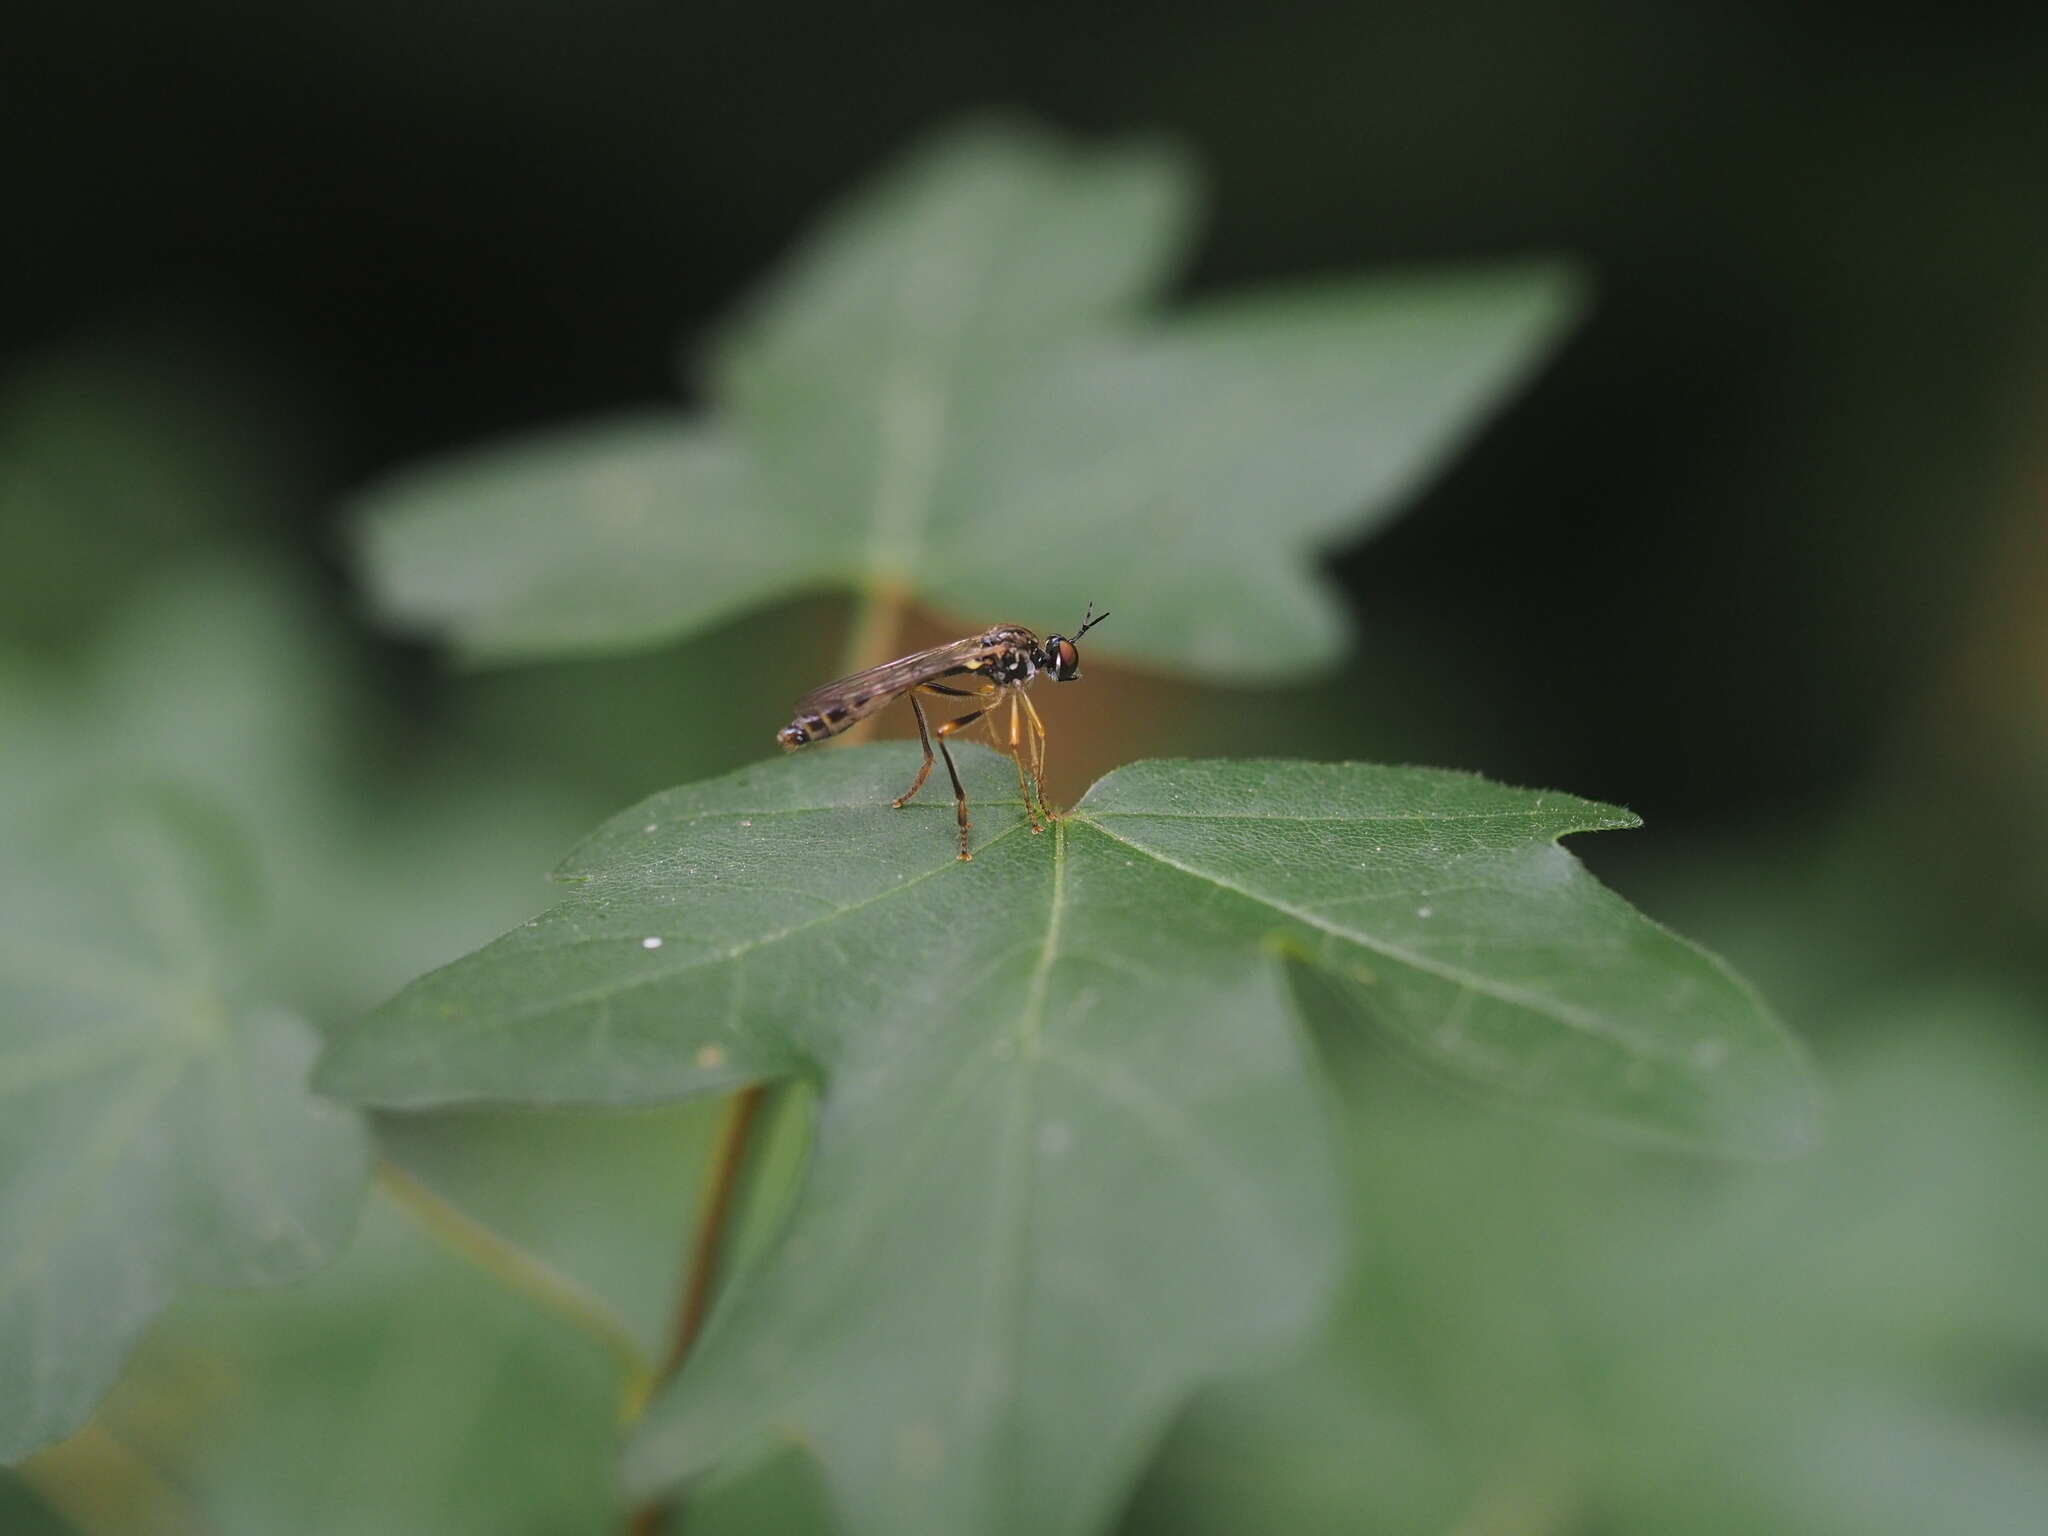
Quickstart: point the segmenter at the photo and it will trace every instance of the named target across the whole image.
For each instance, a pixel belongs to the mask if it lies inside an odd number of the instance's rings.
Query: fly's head
[[[1098,616],[1093,614],[1091,603],[1081,625],[1072,638],[1055,633],[1048,636],[1037,660],[1040,669],[1049,672],[1055,681],[1063,682],[1077,679],[1080,675],[1078,650],[1075,642],[1090,629],[1109,616],[1107,612]]]

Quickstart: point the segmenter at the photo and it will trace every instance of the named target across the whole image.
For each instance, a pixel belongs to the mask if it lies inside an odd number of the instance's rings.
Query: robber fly
[[[1041,792],[1047,734],[1025,690],[1041,671],[1064,683],[1080,676],[1076,641],[1109,615],[1094,615],[1091,604],[1073,638],[1051,633],[1043,642],[1029,629],[1007,624],[858,672],[809,693],[797,702],[793,720],[777,734],[785,751],[836,735],[902,696],[910,698],[925,756],[910,788],[891,803],[903,808],[923,786],[933,766],[933,738],[937,739],[955,793],[962,861],[970,858],[968,802],[946,740],[984,720],[1001,745],[998,714],[1007,705],[1007,746],[1018,772],[1020,794],[1034,834],[1052,817]],[[972,701],[972,709],[930,730],[920,694],[934,699]]]

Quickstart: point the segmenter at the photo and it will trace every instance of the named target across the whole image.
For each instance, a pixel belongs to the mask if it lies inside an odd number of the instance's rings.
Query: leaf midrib
[[[1017,1362],[1022,1358],[1031,1287],[1024,1283],[1038,1176],[1032,1150],[1037,1082],[1043,1066],[1043,1029],[1050,976],[1060,945],[1066,896],[1066,831],[1064,818],[1053,818],[1053,872],[1044,939],[1012,1031],[1016,1064],[1005,1121],[999,1170],[1001,1182],[990,1207],[992,1212],[975,1345],[961,1384],[970,1401],[962,1406],[974,1413],[973,1393],[994,1390],[993,1417],[1000,1421],[1013,1415],[1018,1401]],[[1003,1437],[990,1434],[990,1443],[1002,1444]]]

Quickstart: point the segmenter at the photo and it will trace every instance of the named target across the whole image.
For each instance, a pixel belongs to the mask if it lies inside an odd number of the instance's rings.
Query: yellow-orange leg
[[[1023,717],[1020,707],[1021,690],[1013,690],[1010,697],[1009,752],[1016,767],[1021,801],[1033,834],[1042,833],[1043,827],[1033,806],[1031,790],[1027,782],[1023,753],[1022,731]]]
[[[1033,763],[1031,769],[1032,786],[1036,794],[1039,811],[1049,823],[1054,815],[1044,798],[1042,785],[1047,741],[1047,734],[1042,722],[1028,696],[1020,690],[1018,696],[1022,703],[1033,734]]]

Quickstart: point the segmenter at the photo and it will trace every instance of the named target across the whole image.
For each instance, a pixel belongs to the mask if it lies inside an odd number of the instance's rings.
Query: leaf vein
[[[1200,869],[1112,831],[1091,815],[1085,817],[1105,836],[1191,878],[1205,881],[1332,937],[1361,946],[1384,957],[1542,1015],[1652,1059],[1669,1054],[1596,1012],[1443,961],[1383,938],[1326,921],[1314,911],[1236,883],[1210,871]]]

